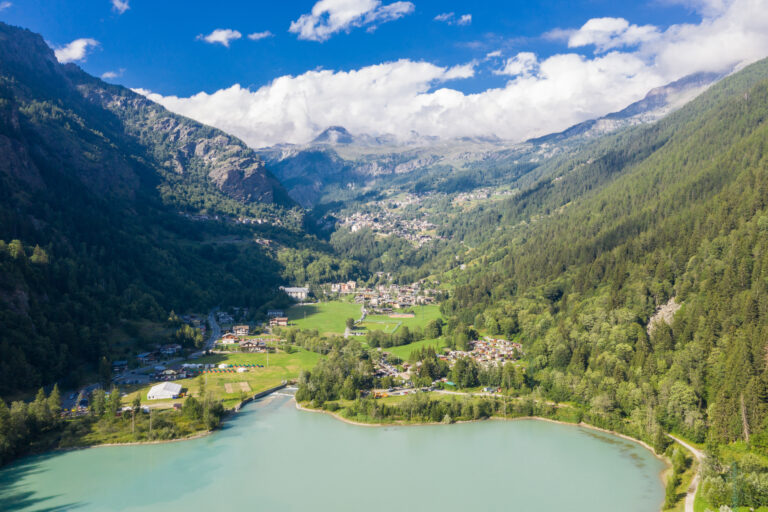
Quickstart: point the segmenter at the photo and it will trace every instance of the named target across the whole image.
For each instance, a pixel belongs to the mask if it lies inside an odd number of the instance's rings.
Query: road
[[[89,399],[91,393],[97,389],[101,388],[101,385],[97,384],[88,384],[79,390],[69,391],[63,392],[62,401],[62,409],[66,410],[70,410],[75,408],[78,395],[82,392],[82,398]]]
[[[205,350],[211,350],[216,342],[221,336],[221,331],[220,327],[216,321],[215,317],[215,313],[218,308],[210,311],[208,317],[208,322],[211,329],[211,334],[205,346]]]
[[[211,331],[210,336],[202,350],[191,355],[198,357],[203,355],[205,351],[212,350],[214,346],[216,341],[221,337],[221,331],[220,327],[216,321],[215,314],[218,308],[215,308],[209,312],[208,319],[208,323],[210,327]]]
[[[694,503],[700,479],[700,466],[705,456],[704,453],[682,440],[668,433],[667,436],[691,452],[695,458],[699,467],[687,491],[687,494],[685,500],[685,512],[694,512]]]
[[[364,303],[361,307],[361,318],[355,323],[358,324],[362,324],[364,321],[366,317],[367,312],[365,308]],[[344,334],[344,338],[348,338],[351,334],[351,330],[347,327],[346,326]]]

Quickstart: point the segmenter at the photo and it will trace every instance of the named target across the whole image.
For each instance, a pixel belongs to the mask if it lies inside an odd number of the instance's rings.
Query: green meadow
[[[307,305],[293,306],[287,311],[290,327],[296,327],[301,329],[316,330],[321,334],[331,333],[332,334],[344,334],[346,325],[345,324],[347,318],[359,319],[361,315],[361,306],[355,303],[339,301],[332,301]]]

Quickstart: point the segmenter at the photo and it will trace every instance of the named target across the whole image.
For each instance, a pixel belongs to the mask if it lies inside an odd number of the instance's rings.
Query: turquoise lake
[[[0,510],[5,511],[261,511],[476,511],[658,512],[663,499],[662,462],[638,444],[584,428],[533,420],[481,422],[441,426],[391,427],[378,428],[349,425],[327,415],[298,411],[290,397],[276,395],[246,407],[220,431],[204,438],[168,444],[87,449],[24,459],[0,471]]]

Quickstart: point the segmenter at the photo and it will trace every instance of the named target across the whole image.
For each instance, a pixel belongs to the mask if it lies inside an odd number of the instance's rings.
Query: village
[[[440,358],[445,360],[452,366],[456,360],[462,357],[468,357],[472,359],[480,366],[486,368],[493,366],[502,365],[507,362],[518,360],[523,354],[523,348],[521,344],[503,339],[499,339],[486,336],[482,339],[470,342],[471,350],[467,351],[452,350],[445,355],[439,356]]]
[[[436,303],[440,293],[438,290],[425,287],[419,282],[408,285],[388,284],[381,284],[371,288],[361,288],[353,281],[341,283],[334,283],[326,286],[330,293],[342,295],[354,295],[353,301],[365,307],[367,314],[384,315],[396,315],[395,310],[399,310]]]
[[[385,283],[363,288],[355,281],[329,283],[321,287],[327,297],[339,296],[343,301],[309,302],[310,292],[309,287],[280,287],[294,301],[296,310],[292,317],[284,309],[269,309],[264,323],[246,323],[249,313],[247,308],[232,307],[225,311],[213,310],[206,316],[192,313],[179,316],[181,322],[198,331],[206,341],[201,349],[191,349],[179,343],[157,344],[154,349],[135,354],[131,360],[116,360],[111,363],[114,385],[124,387],[153,385],[145,395],[147,400],[176,399],[182,395],[181,385],[174,382],[206,374],[247,373],[263,368],[263,364],[222,362],[198,362],[194,359],[216,355],[224,356],[242,354],[265,355],[276,354],[284,341],[278,334],[281,328],[293,326],[300,327],[308,320],[296,316],[304,308],[314,308],[328,304],[330,313],[341,326],[347,317],[341,318],[338,313],[331,313],[338,303],[358,307],[361,314],[360,323],[383,324],[382,317],[397,319],[396,325],[387,325],[394,333],[403,321],[423,323],[422,319],[415,319],[415,312],[437,307],[442,292],[423,281],[403,285],[387,282],[387,274],[379,274],[378,278]],[[487,336],[470,342],[470,349],[466,351],[446,349],[437,356],[452,367],[459,358],[468,357],[484,368],[518,360],[523,352],[519,343]],[[407,393],[419,364],[389,358],[384,351],[375,366],[375,376],[380,379],[389,378],[404,385],[403,392]],[[366,330],[346,329],[347,335],[365,335]]]
[[[470,342],[471,350],[467,351],[450,350],[437,355],[439,359],[445,361],[451,369],[458,359],[465,357],[472,359],[481,367],[486,369],[497,366],[501,366],[506,363],[518,361],[523,354],[522,344],[503,339],[484,337],[484,338]],[[418,362],[413,363],[402,362],[397,365],[390,361],[388,352],[383,352],[375,364],[375,377],[380,378],[391,377],[394,383],[399,383],[399,387],[390,389],[385,394],[381,392],[374,393],[374,397],[383,397],[387,395],[408,394],[413,392],[412,382],[414,382],[416,373],[422,363]],[[446,377],[432,383],[431,387],[421,391],[430,391],[446,385],[454,386]],[[493,392],[496,390],[488,388],[485,392]]]
[[[407,219],[385,210],[374,213],[367,213],[357,212],[345,217],[340,221],[340,225],[349,229],[354,233],[366,228],[371,229],[373,233],[386,236],[394,235],[404,239],[419,247],[440,238],[434,232],[436,225],[424,219]]]
[[[476,201],[481,201],[515,194],[513,190],[501,190],[487,187],[476,189],[470,192],[464,192],[456,194],[452,199],[452,202],[456,205],[460,205]]]

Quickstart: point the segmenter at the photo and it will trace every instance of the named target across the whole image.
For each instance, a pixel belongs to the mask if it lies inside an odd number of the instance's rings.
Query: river
[[[272,512],[289,511],[478,511],[657,512],[664,497],[659,475],[665,465],[637,443],[584,428],[533,420],[491,421],[443,426],[391,427],[372,428],[350,425],[323,414],[298,411],[290,397],[275,395],[247,406],[220,431],[204,438],[175,443],[88,449],[26,458],[0,471],[0,511],[204,511],[239,510]]]

